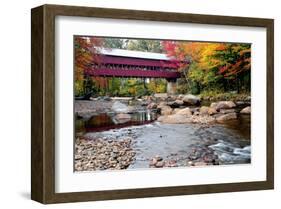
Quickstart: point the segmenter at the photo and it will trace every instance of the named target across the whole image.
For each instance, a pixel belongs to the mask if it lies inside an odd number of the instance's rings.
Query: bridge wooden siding
[[[164,71],[160,70],[144,70],[132,69],[112,68],[113,69],[107,68],[92,68],[85,71],[86,74],[92,76],[96,76],[115,77],[130,77],[149,78],[158,78],[175,79],[180,77],[180,73],[175,71],[175,72]]]
[[[177,71],[180,66],[182,62],[175,60],[173,60],[166,58],[164,60],[163,55],[165,54],[159,54],[158,59],[157,57],[152,59],[148,56],[136,57],[130,57],[130,50],[122,50],[126,52],[128,56],[117,56],[105,54],[100,55],[97,63],[93,63],[92,66],[85,70],[85,74],[91,76],[117,77],[126,77],[153,78],[157,78],[176,79],[180,77],[180,73]],[[159,53],[147,53],[150,54],[157,54]],[[141,52],[143,56],[143,53],[145,56],[145,52]]]

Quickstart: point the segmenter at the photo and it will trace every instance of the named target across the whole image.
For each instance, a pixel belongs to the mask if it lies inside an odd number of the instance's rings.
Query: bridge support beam
[[[173,95],[176,94],[177,90],[177,79],[167,79],[167,94]]]

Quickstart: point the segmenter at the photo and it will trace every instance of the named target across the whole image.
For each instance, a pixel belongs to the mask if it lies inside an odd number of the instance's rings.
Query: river
[[[220,165],[233,164],[243,164],[251,162],[250,115],[239,115],[238,119],[229,121],[223,124],[201,125],[203,124],[162,124],[156,121],[158,115],[153,111],[141,111],[131,114],[131,119],[124,123],[116,125],[110,112],[94,116],[87,120],[76,120],[76,133],[83,133],[85,137],[93,138],[109,138],[117,140],[126,137],[131,137],[133,141],[132,147],[136,153],[135,159],[128,169],[148,168],[150,160],[155,156],[159,156],[167,162],[176,162],[176,166],[189,166],[191,161],[203,161],[206,153],[211,153],[213,157],[215,156]]]

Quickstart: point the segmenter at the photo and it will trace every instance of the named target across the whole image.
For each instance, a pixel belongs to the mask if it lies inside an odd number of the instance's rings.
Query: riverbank
[[[91,171],[98,170],[115,169],[119,170],[120,169],[126,169],[131,163],[134,159],[135,153],[131,147],[132,139],[129,137],[121,140],[109,139],[105,137],[93,139],[82,137],[76,139],[75,146],[75,166],[74,164],[75,171]]]
[[[141,98],[121,98],[116,97],[94,98],[90,101],[75,101],[75,115],[77,119],[89,119],[94,116],[99,115],[104,113],[111,117],[117,123],[125,123],[131,120],[133,113],[144,111],[154,111],[159,113],[158,121],[164,123],[180,124],[183,123],[210,123],[219,122],[219,123],[230,120],[237,119],[240,114],[251,114],[251,104],[248,96],[246,100],[230,101],[222,101],[212,102],[203,100],[199,97],[192,95],[185,95],[169,96],[166,94],[155,94],[155,96],[145,96]]]
[[[183,95],[171,96],[159,94],[153,97],[149,96],[138,98],[95,98],[90,101],[75,101],[76,127],[75,160],[75,170],[80,171],[109,170],[170,167],[201,166],[251,163],[250,138],[250,101],[228,101],[210,102],[208,106],[206,102],[193,95]]]

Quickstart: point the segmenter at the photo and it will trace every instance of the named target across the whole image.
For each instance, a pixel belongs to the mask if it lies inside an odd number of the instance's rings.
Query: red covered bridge
[[[118,77],[129,77],[152,78],[158,78],[175,79],[180,77],[180,73],[176,70],[181,66],[181,62],[172,59],[168,57],[164,54],[148,52],[132,51],[128,50],[116,49],[102,49],[98,58],[98,62],[93,64],[92,66],[85,71],[86,75],[95,76]]]
[[[166,54],[147,52],[133,51],[129,50],[117,49],[100,49],[100,55],[96,56],[95,57],[96,62],[92,63],[92,64],[89,68],[84,71],[87,76],[102,77],[122,77],[129,78],[127,77],[144,78],[163,78],[167,79],[167,92],[172,94],[176,92],[176,81],[180,76],[178,70],[182,64],[188,64],[188,62],[181,62],[177,60],[167,57]]]

